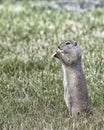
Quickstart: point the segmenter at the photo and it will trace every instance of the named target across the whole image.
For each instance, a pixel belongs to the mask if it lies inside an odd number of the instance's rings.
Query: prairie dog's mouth
[[[54,53],[53,53],[51,57],[56,57],[57,53],[64,53],[64,50],[59,49]]]

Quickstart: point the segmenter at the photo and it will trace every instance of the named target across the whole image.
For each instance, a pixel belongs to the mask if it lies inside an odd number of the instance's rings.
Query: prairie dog
[[[82,67],[81,58],[81,54],[79,46],[78,46],[76,41],[72,40],[65,40],[67,41],[62,41],[60,45],[59,44],[58,49],[53,55],[53,57],[55,57],[59,59],[62,65],[63,72],[63,76],[64,94],[64,99],[70,115],[78,116],[85,112],[89,112],[89,102],[88,91],[86,85],[85,78]]]

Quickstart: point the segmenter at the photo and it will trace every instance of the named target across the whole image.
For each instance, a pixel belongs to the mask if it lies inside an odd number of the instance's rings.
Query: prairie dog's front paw
[[[57,52],[64,53],[64,50],[62,50],[58,49]]]
[[[51,57],[61,58],[59,57],[62,55],[64,55],[64,51],[59,49],[54,53],[53,54]]]

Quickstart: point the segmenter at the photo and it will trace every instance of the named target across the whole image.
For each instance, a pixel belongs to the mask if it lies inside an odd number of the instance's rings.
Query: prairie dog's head
[[[71,63],[76,62],[80,60],[81,60],[81,55],[79,46],[78,46],[76,41],[72,40],[64,40],[66,41],[62,41],[59,45],[57,50],[53,55],[53,57],[55,57],[59,59],[62,63],[67,64],[73,64]]]

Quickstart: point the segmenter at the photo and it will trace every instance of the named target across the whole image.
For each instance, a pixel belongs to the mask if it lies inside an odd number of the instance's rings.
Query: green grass
[[[0,9],[0,130],[103,130],[104,126],[104,60],[104,9],[99,8],[90,10],[82,14],[77,13],[67,12],[63,10],[61,12],[56,10],[32,7],[28,4],[20,3],[23,5],[23,9],[21,11],[17,11],[11,8],[10,9],[10,5],[3,5],[2,9]],[[66,106],[64,102],[63,95],[62,72],[60,63],[55,59],[50,58],[52,54],[56,49],[58,44],[65,39],[74,39],[79,42],[83,58],[83,66],[86,77],[87,86],[89,91],[89,95],[91,100],[91,104],[93,112],[93,116],[86,117],[85,115],[79,119],[76,119],[68,116],[67,110]]]

